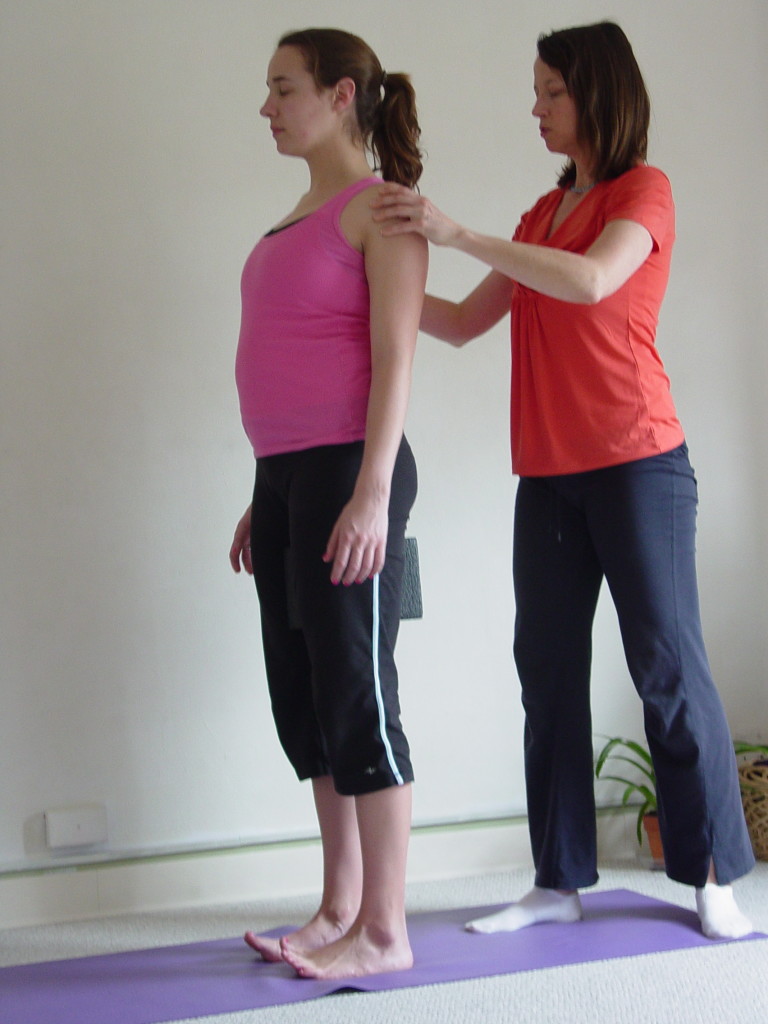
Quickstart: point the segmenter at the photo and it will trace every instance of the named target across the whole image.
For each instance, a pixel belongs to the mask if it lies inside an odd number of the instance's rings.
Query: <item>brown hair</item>
[[[277,45],[295,47],[302,52],[307,69],[314,79],[318,89],[333,87],[342,78],[351,78],[356,86],[355,99],[356,129],[373,154],[375,165],[384,179],[411,187],[415,186],[422,172],[422,155],[418,145],[421,132],[418,123],[414,90],[407,75],[400,73],[385,74],[375,53],[361,38],[340,30],[311,28],[284,34]]]
[[[578,111],[580,142],[588,146],[595,160],[592,170],[596,181],[615,178],[646,159],[650,114],[650,100],[638,65],[627,37],[617,24],[606,22],[556,31],[539,37],[537,46],[540,59],[561,74]],[[568,160],[557,183],[561,186],[573,184],[576,174],[574,163]]]

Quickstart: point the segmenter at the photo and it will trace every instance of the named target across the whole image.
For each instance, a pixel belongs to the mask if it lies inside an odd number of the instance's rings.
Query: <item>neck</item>
[[[581,194],[590,190],[595,184],[592,168],[574,159],[575,175],[574,180],[569,187],[571,191],[577,194]]]
[[[365,152],[361,146],[350,145],[342,148],[337,147],[330,153],[315,154],[306,158],[310,174],[310,182],[309,195],[319,197],[334,194],[352,183],[372,174]]]

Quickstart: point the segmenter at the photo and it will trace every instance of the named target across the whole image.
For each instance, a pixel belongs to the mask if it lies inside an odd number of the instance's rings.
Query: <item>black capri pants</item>
[[[322,560],[331,532],[344,505],[351,498],[362,460],[363,441],[262,457],[257,462],[251,521],[251,549],[255,583],[259,599],[265,662],[271,703],[279,740],[299,779],[332,776],[336,790],[343,795],[358,795],[413,781],[408,743],[401,726],[394,650],[399,626],[406,523],[418,489],[416,467],[411,448],[403,437],[393,472],[385,566],[375,578],[348,586],[330,583],[331,566]]]

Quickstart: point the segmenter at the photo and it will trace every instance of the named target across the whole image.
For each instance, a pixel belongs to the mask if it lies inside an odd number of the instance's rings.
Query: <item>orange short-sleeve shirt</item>
[[[627,219],[642,224],[654,239],[648,260],[613,294],[595,305],[570,303],[551,298],[515,283],[512,298],[512,371],[511,426],[513,470],[523,476],[557,475],[597,469],[670,451],[684,440],[671,395],[669,381],[655,345],[658,314],[667,284],[674,233],[674,206],[668,178],[656,168],[640,166],[613,180],[597,183],[548,239],[551,222],[563,194],[559,188],[543,196],[521,220],[513,239],[582,254],[587,251],[610,220]]]

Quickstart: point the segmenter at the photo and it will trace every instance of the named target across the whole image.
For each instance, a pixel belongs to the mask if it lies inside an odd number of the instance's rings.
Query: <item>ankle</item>
[[[724,884],[722,885],[713,880],[708,879],[702,887],[697,887],[696,892],[705,894],[710,893],[732,893],[733,891],[731,884]]]
[[[360,907],[356,904],[342,904],[344,905],[322,906],[317,914],[328,924],[335,927],[344,928],[348,928],[356,918]]]
[[[386,921],[375,919],[367,921],[360,921],[359,927],[354,928],[367,943],[374,947],[381,949],[387,949],[399,947],[404,942],[408,944],[407,927],[404,916],[402,920],[396,919]]]

